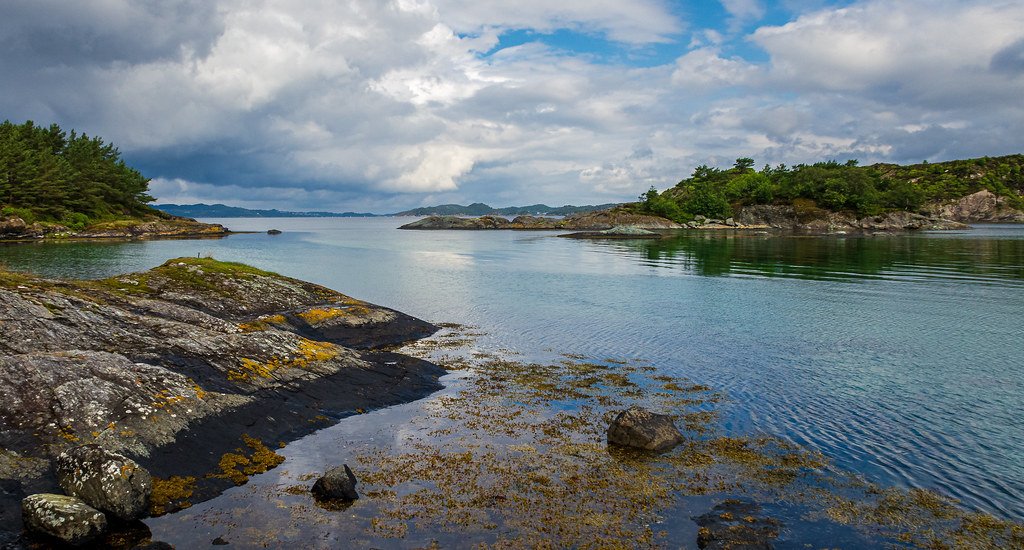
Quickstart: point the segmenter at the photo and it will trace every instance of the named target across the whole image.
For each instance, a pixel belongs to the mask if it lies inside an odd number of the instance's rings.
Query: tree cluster
[[[0,210],[5,215],[17,215],[29,223],[36,221],[58,222],[77,230],[94,221],[142,216],[155,213],[147,204],[154,199],[147,194],[149,180],[123,162],[117,148],[99,138],[76,133],[73,129],[69,135],[54,123],[46,129],[33,123],[15,124],[5,120],[0,126]]]
[[[732,216],[735,210],[745,205],[764,204],[791,204],[801,209],[822,209],[853,212],[860,216],[868,216],[896,210],[917,211],[928,202],[955,199],[986,189],[1004,198],[1011,207],[1024,208],[1024,154],[904,166],[885,164],[862,167],[854,160],[843,163],[829,161],[791,167],[782,165],[755,170],[752,158],[739,158],[731,169],[720,169],[703,165],[696,168],[690,178],[682,180],[674,187],[660,194],[653,187],[640,197],[639,210],[678,221],[688,221],[697,215],[720,219]]]

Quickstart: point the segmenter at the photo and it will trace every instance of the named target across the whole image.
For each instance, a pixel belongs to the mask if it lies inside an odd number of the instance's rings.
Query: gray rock
[[[639,227],[626,225],[619,225],[610,229],[599,232],[606,235],[637,236],[647,236],[656,235],[656,233]]]
[[[644,408],[637,406],[633,406],[618,415],[612,422],[607,431],[607,437],[608,443],[634,447],[654,451],[662,451],[667,450],[683,442],[684,438],[675,425],[671,417],[654,413]]]
[[[734,219],[734,218],[729,217],[731,218],[727,218],[724,222],[725,225],[731,226],[735,226],[737,225]]]
[[[312,489],[312,493],[319,498],[326,499],[355,500],[359,498],[356,488],[357,480],[351,470],[346,464],[342,466],[330,469],[320,478],[315,483]]]
[[[153,487],[152,478],[148,471],[129,458],[106,450],[94,443],[68,449],[56,459],[56,471],[58,483],[70,495],[77,496],[92,506],[122,519],[129,520],[140,518],[146,512]]]
[[[90,541],[104,532],[107,527],[107,520],[103,513],[91,507],[79,498],[54,494],[34,494],[22,500],[22,515],[26,528],[32,531],[48,535],[71,544],[80,544]]]

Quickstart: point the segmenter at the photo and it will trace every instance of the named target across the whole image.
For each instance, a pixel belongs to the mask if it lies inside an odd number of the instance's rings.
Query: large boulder
[[[683,442],[683,436],[676,427],[671,417],[654,413],[644,408],[637,406],[633,406],[619,414],[611,423],[607,431],[607,437],[608,443],[639,448],[652,451],[662,451],[667,450]]]
[[[312,488],[312,492],[316,498],[338,500],[355,500],[359,498],[355,487],[357,482],[356,478],[351,470],[347,465],[329,469],[322,477],[317,480]]]
[[[107,527],[107,520],[103,513],[90,506],[80,499],[72,496],[53,494],[33,494],[22,500],[22,516],[27,530],[51,536],[70,544],[80,544],[90,541],[104,532]]]
[[[154,483],[150,473],[132,460],[122,455],[108,451],[96,444],[88,444],[68,449],[56,459],[56,472],[59,485],[70,495],[77,496],[93,507],[125,520],[139,519],[147,510]]]

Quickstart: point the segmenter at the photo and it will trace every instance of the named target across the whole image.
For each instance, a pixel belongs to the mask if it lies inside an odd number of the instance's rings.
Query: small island
[[[201,223],[192,219],[173,216],[150,207],[146,204],[154,200],[148,193],[149,180],[122,160],[117,148],[101,139],[72,131],[67,133],[54,123],[45,129],[29,121],[20,125],[5,121],[0,126],[0,214],[0,241],[52,239],[125,239],[171,237],[218,237],[229,233],[222,225]]]

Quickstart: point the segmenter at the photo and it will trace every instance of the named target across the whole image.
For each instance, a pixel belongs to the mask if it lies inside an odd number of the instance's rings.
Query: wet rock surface
[[[346,465],[332,468],[316,481],[311,490],[314,496],[320,499],[349,500],[357,500],[359,496],[356,489],[357,480],[351,469]]]
[[[584,239],[653,239],[662,238],[662,235],[653,231],[630,225],[619,225],[609,229],[600,231],[580,232],[561,235],[558,237]]]
[[[731,499],[718,504],[709,512],[693,519],[699,527],[697,544],[701,550],[770,550],[775,547],[772,543],[779,535],[779,521],[762,516],[760,506],[753,502],[743,500]]]
[[[684,438],[675,425],[671,417],[654,413],[642,407],[632,406],[617,415],[610,425],[607,431],[607,437],[608,443],[654,451],[664,451],[670,449],[683,442]]]
[[[153,489],[152,475],[134,461],[122,455],[108,451],[94,443],[66,449],[56,460],[56,472],[58,483],[68,495],[78,497],[91,506],[123,520],[132,520],[143,516],[149,506],[149,499]]]
[[[195,479],[191,500],[197,503],[276,463],[269,447],[299,437],[353,413],[416,399],[438,389],[443,370],[429,362],[378,349],[431,335],[438,327],[392,310],[357,300],[326,288],[245,266],[208,259],[181,258],[148,271],[96,281],[51,280],[0,271],[0,403],[0,485],[0,539],[21,529],[20,499],[30,493],[55,491],[59,487],[51,466],[64,450],[91,443],[128,457],[160,479],[179,477]]]
[[[52,537],[67,543],[77,545],[93,540],[107,529],[107,521],[103,513],[89,506],[79,498],[56,494],[37,494],[26,497],[22,502],[22,512],[27,530]]]

